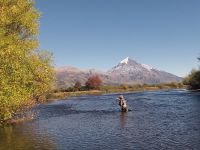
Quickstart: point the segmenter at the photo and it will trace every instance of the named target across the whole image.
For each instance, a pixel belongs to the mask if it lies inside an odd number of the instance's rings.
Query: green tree
[[[74,90],[76,91],[80,91],[81,87],[81,82],[79,81],[77,81],[74,86]]]
[[[36,99],[38,100],[42,98],[49,89],[51,87],[54,76],[53,68],[51,63],[52,61],[52,55],[45,51],[41,51],[37,50],[39,44],[37,39],[39,12],[35,9],[33,0],[0,0],[0,65],[0,119],[1,121],[12,118],[14,114],[25,106],[29,106]]]
[[[194,70],[194,68],[191,72],[183,81],[184,84],[188,85],[188,88],[191,89],[200,89],[200,71],[198,70]]]
[[[200,70],[196,70],[194,68],[188,76],[184,78],[183,83],[183,84],[188,85],[188,88],[191,89],[200,89]],[[200,57],[196,58],[200,61]]]

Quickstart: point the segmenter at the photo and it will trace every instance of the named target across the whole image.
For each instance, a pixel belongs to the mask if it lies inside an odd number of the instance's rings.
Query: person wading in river
[[[124,95],[121,95],[117,98],[119,106],[121,107],[121,111],[124,112],[128,112],[128,107],[126,101],[123,96]]]

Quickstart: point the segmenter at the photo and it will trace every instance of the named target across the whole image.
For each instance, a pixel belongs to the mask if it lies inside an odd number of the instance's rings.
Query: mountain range
[[[97,69],[81,69],[70,66],[60,67],[55,69],[56,72],[57,84],[58,87],[66,87],[73,86],[77,80],[78,81],[81,82],[82,85],[84,85],[88,78],[93,75],[98,74],[103,81],[103,84],[110,85],[131,84],[157,84],[162,83],[177,82],[181,82],[182,78],[167,72],[156,69],[148,65],[139,63],[134,60],[128,57],[118,63],[117,65],[105,72],[96,70]]]

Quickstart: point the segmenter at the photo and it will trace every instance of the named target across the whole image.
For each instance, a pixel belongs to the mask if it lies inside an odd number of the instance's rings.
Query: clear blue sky
[[[41,13],[39,38],[40,42],[40,48],[48,50],[54,53],[55,67],[69,65],[81,68],[94,68],[105,71],[115,65],[124,58],[128,56],[141,63],[147,64],[161,70],[164,70],[179,76],[185,76],[193,68],[198,68],[199,64],[196,57],[200,56],[200,0],[56,0],[36,0],[36,6]]]

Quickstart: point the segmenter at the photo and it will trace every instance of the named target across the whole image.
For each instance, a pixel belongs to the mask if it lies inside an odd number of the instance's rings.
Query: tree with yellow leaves
[[[38,24],[39,14],[37,10],[35,9],[33,0],[0,0],[0,122],[12,118],[14,114],[24,107],[26,105],[33,102],[37,99],[38,100],[46,94],[51,87],[53,82],[54,77],[54,73],[52,63],[52,55],[45,51],[41,51],[37,50],[39,44],[38,43],[37,35],[38,31]]]

